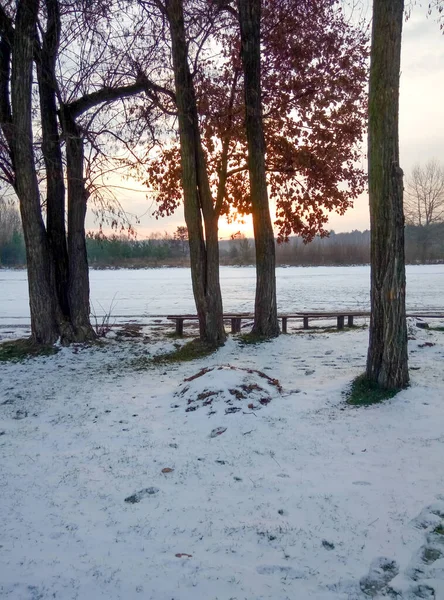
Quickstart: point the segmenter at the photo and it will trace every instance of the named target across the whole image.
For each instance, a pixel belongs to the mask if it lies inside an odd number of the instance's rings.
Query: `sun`
[[[232,238],[233,236],[237,237],[254,238],[252,218],[251,215],[246,215],[248,216],[242,217],[242,221],[232,221],[228,223],[225,217],[220,219],[219,224],[219,240],[227,240]]]

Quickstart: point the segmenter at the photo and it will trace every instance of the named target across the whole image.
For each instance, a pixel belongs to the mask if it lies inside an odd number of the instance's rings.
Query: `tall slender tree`
[[[368,163],[371,231],[371,312],[369,344],[366,375],[369,381],[384,389],[403,389],[409,383],[407,345],[407,333],[405,299],[406,280],[405,275],[404,244],[403,176],[399,161],[399,91],[401,46],[404,0],[374,0],[372,34],[369,97]]]
[[[256,285],[254,325],[252,333],[262,337],[276,337],[279,333],[277,310],[275,267],[275,242],[269,207],[265,162],[265,145],[262,108],[261,79],[261,53],[260,42],[261,0],[238,0],[239,21],[241,36],[241,53],[244,76],[245,124],[248,147],[248,163],[252,213],[256,253]]]
[[[63,319],[54,291],[54,275],[51,268],[50,249],[40,208],[40,198],[33,146],[32,107],[32,78],[39,2],[35,0],[20,0],[17,5],[15,20],[15,30],[10,28],[9,34],[3,35],[2,39],[9,45],[10,58],[12,63],[10,121],[12,133],[10,145],[10,152],[15,174],[15,188],[20,201],[20,209],[27,250],[28,278],[32,331],[34,339],[40,343],[52,343],[57,339]]]
[[[188,46],[186,34],[182,0],[165,0],[165,10],[170,32],[180,139],[182,184],[184,199],[184,211],[188,232],[193,290],[198,314],[201,340],[216,347],[225,342],[222,301],[219,278],[218,215],[214,205],[208,177],[207,167],[201,139],[195,91],[189,65]]]

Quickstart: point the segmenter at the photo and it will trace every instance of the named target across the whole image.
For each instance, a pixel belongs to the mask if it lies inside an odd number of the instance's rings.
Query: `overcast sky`
[[[436,21],[431,17],[427,18],[425,7],[415,7],[411,17],[404,25],[402,52],[400,101],[400,161],[406,177],[417,162],[423,164],[434,158],[444,163],[444,37]],[[369,228],[368,196],[365,195],[355,203],[355,208],[347,212],[343,217],[332,215],[330,219],[331,227],[336,231],[348,231],[352,229]]]
[[[444,163],[444,37],[435,19],[426,15],[426,8],[416,6],[410,19],[404,24],[402,54],[400,103],[400,151],[401,165],[406,177],[417,162],[422,164],[434,158]],[[143,216],[137,228],[139,238],[143,238],[153,232],[174,231],[178,225],[184,224],[183,212],[179,210],[173,217],[157,220],[151,216],[153,209],[144,193],[122,192],[120,198],[125,209],[132,213]],[[331,214],[329,227],[337,232],[355,229],[365,229],[369,227],[368,196],[365,194],[355,202],[355,207],[342,216]],[[228,226],[223,222],[220,222],[220,237],[225,238],[241,228],[236,225]],[[97,226],[90,215],[87,220],[87,227],[93,228]],[[248,223],[242,230],[248,235],[253,235]],[[367,160],[363,157],[364,167]]]

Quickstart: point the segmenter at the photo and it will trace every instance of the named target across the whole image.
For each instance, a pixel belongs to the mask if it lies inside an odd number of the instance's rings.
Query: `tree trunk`
[[[55,68],[60,36],[60,22],[59,5],[57,0],[46,0],[47,16],[47,25],[37,63],[42,134],[42,152],[45,164],[46,176],[47,198],[46,202],[47,224],[46,228],[53,261],[55,282],[59,303],[65,319],[69,320],[68,283],[68,256],[66,240],[65,219],[65,195],[64,174],[57,113]]]
[[[0,40],[0,125],[5,141],[5,146],[4,153],[10,158],[10,165],[11,185],[15,187],[14,172],[14,154],[13,150],[14,142],[14,136],[12,122],[12,114],[10,102],[10,92],[11,44],[8,39],[2,37]]]
[[[175,76],[176,100],[177,104],[181,150],[182,181],[184,197],[184,210],[189,238],[191,270],[193,290],[199,322],[201,340],[215,347],[223,344],[226,337],[223,324],[223,312],[219,276],[218,216],[214,208],[200,135],[196,100],[194,88],[188,64],[188,55],[184,21],[182,0],[166,0],[166,8],[171,34],[173,64]],[[202,218],[204,222],[205,232],[202,223]]]
[[[21,0],[17,6],[16,23],[12,58],[11,99],[14,140],[13,146],[16,180],[16,188],[19,199],[26,247],[32,335],[36,342],[46,344],[54,343],[60,334],[56,315],[56,300],[51,275],[49,246],[41,214],[39,192],[33,152],[32,117],[32,79],[34,47],[39,0]]]
[[[241,36],[241,51],[244,75],[245,121],[248,149],[248,161],[253,222],[256,253],[256,271],[257,275],[255,305],[255,316],[252,334],[267,338],[279,335],[277,312],[275,269],[275,246],[273,229],[269,209],[265,165],[265,143],[264,139],[261,94],[260,45],[260,24],[261,0],[238,0],[238,5]]]
[[[74,328],[74,341],[84,341],[95,338],[95,334],[90,322],[90,298],[89,277],[85,230],[85,220],[87,204],[87,192],[83,173],[84,161],[84,145],[81,133],[75,121],[68,110],[63,106],[62,116],[66,145],[67,178],[68,190],[68,250],[69,272],[68,296],[71,322]]]
[[[368,162],[371,229],[371,310],[370,333],[366,375],[368,379],[384,389],[400,389],[405,387],[409,382],[408,369],[407,338],[405,299],[404,221],[403,206],[403,174],[399,164],[399,151],[398,130],[400,59],[404,0],[374,0],[369,98]]]

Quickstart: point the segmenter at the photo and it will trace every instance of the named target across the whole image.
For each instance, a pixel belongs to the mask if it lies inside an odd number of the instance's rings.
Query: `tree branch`
[[[14,37],[14,30],[12,21],[2,6],[0,4],[0,34],[8,43],[11,47]]]
[[[106,86],[96,91],[86,95],[65,105],[65,107],[70,113],[73,118],[75,118],[81,115],[90,109],[100,104],[114,101],[123,97],[127,97],[141,93],[144,89],[144,85],[137,81],[136,83],[125,86],[112,87]]]
[[[144,75],[137,78],[135,83],[124,86],[112,87],[106,86],[96,91],[86,95],[65,105],[66,110],[68,110],[74,119],[90,109],[102,103],[108,103],[122,98],[136,95],[145,92],[151,97],[152,92],[164,94],[168,96],[175,102],[175,94],[166,88],[158,85],[147,79]]]

